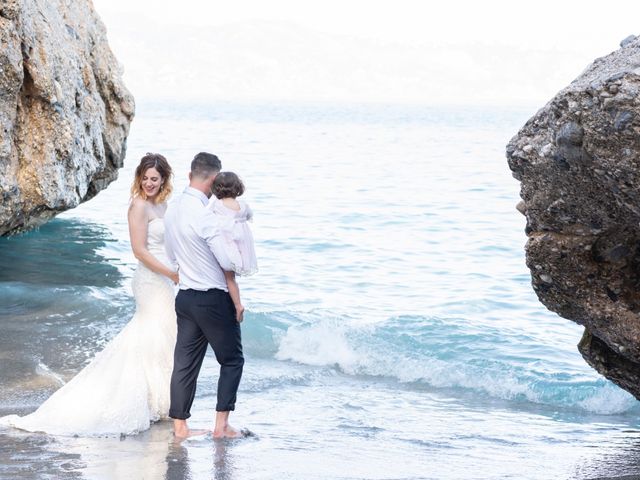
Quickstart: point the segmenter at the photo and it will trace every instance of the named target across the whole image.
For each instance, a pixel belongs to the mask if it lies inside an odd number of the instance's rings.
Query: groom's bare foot
[[[174,434],[175,438],[179,440],[183,440],[190,437],[202,435],[209,433],[207,430],[194,430],[188,429],[185,431],[174,431]]]
[[[227,438],[231,439],[240,438],[244,438],[250,436],[255,436],[255,434],[246,429],[238,430],[231,426],[228,421],[230,411],[217,411],[214,430],[212,432],[214,439],[223,439]]]
[[[182,420],[174,420],[174,435],[176,439],[183,440],[190,437],[200,435],[207,433],[207,430],[192,430],[188,428],[186,421]]]
[[[236,429],[229,425],[227,425],[221,429],[214,429],[213,434],[214,439],[233,438],[242,438],[245,436],[243,431]]]

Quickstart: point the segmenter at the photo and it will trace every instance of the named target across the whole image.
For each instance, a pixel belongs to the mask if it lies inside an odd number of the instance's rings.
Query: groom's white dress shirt
[[[175,265],[179,266],[180,289],[190,289],[204,291],[215,288],[221,290],[228,291],[223,270],[232,271],[232,264],[223,245],[215,217],[209,209],[205,208],[208,203],[208,197],[200,191],[191,187],[187,187],[179,198],[170,203],[164,218],[165,228],[165,247],[169,260]]]

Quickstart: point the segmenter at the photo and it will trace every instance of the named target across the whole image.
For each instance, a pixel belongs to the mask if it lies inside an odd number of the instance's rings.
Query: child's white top
[[[232,262],[233,270],[239,275],[250,275],[256,273],[258,269],[253,237],[250,229],[248,223],[253,217],[253,212],[247,204],[238,200],[240,206],[240,210],[236,211],[224,205],[223,202],[215,197],[212,197],[207,207],[214,213],[219,223],[219,228],[224,239],[228,255]]]

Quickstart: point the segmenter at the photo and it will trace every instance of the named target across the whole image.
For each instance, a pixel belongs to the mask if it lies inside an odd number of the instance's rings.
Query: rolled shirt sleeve
[[[226,271],[233,271],[234,267],[233,262],[226,248],[226,242],[220,231],[216,217],[210,210],[203,210],[202,216],[194,226],[196,232],[207,244],[210,250],[216,259],[221,268]]]

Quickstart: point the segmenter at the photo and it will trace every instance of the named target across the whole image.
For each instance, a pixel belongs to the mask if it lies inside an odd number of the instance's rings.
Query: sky
[[[109,41],[124,70],[125,81],[137,98],[224,99],[246,101],[306,100],[438,104],[503,104],[536,105],[547,101],[572,80],[593,60],[618,48],[620,41],[631,34],[640,34],[640,2],[621,1],[608,8],[602,2],[541,0],[535,2],[450,0],[445,2],[406,0],[383,1],[337,0],[306,2],[287,0],[254,1],[181,0],[92,0],[107,27]]]

